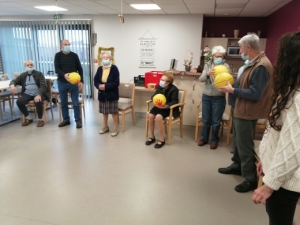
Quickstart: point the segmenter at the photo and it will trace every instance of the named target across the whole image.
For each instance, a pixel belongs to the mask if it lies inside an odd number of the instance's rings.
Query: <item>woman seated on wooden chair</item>
[[[151,109],[148,115],[150,131],[150,135],[148,139],[145,144],[150,145],[156,141],[154,134],[155,122],[157,123],[159,134],[159,138],[157,142],[154,147],[157,148],[161,148],[165,143],[164,133],[165,133],[164,119],[169,116],[170,112],[170,106],[171,106],[178,103],[179,102],[178,98],[179,92],[178,88],[174,85],[173,86],[174,77],[172,74],[165,72],[161,78],[160,81],[159,85],[155,92],[152,96],[151,98],[153,101],[153,97],[157,94],[163,94],[166,98],[166,102],[165,106],[161,107],[155,106]],[[173,109],[173,117],[175,118],[179,116],[180,114],[179,107],[177,107]]]

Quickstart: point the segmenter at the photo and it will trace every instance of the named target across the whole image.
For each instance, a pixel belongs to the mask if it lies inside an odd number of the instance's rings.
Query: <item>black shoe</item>
[[[80,120],[78,121],[76,121],[76,127],[77,129],[82,128],[82,121]]]
[[[156,141],[155,137],[153,138],[149,137],[147,141],[145,143],[146,145],[150,145],[154,143]]]
[[[63,127],[69,125],[70,125],[70,121],[65,121],[61,122],[58,126],[59,127]]]
[[[241,171],[233,168],[230,166],[229,167],[223,168],[219,168],[218,171],[219,173],[224,174],[231,174],[238,175],[242,175]]]
[[[245,180],[245,181],[235,187],[235,191],[241,193],[245,193],[256,189],[257,187],[257,182],[250,182]]]
[[[165,141],[160,141],[159,139],[157,143],[156,143],[154,147],[156,148],[160,148],[164,146],[165,145]],[[161,144],[158,144],[158,142],[161,142]]]

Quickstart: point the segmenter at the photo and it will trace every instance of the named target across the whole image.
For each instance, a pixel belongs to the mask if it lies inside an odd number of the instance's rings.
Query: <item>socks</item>
[[[27,117],[26,115],[26,119],[31,120],[32,120],[32,118],[29,114]]]

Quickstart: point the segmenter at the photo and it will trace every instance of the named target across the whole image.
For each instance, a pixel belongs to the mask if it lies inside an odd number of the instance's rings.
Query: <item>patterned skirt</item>
[[[99,102],[99,113],[106,114],[118,114],[118,100],[114,101],[109,101],[103,102]]]

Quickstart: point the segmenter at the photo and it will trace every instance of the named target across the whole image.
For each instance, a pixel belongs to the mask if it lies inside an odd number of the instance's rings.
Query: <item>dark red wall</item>
[[[276,62],[276,56],[278,44],[278,41],[282,35],[288,32],[299,31],[300,31],[300,0],[294,0],[289,3],[278,10],[269,16],[267,18],[267,34],[266,36],[267,38],[266,53],[268,57],[273,64]]]
[[[228,37],[233,37],[233,31],[237,29],[238,30],[240,30],[239,37],[245,36],[248,32],[252,32],[256,33],[260,29],[261,33],[260,37],[265,38],[266,36],[266,30],[267,18],[265,17],[204,17],[203,26],[203,37],[205,37],[205,33],[207,30],[208,36],[209,37],[211,37],[211,34],[214,33],[214,37],[221,37],[223,33],[224,34]]]

